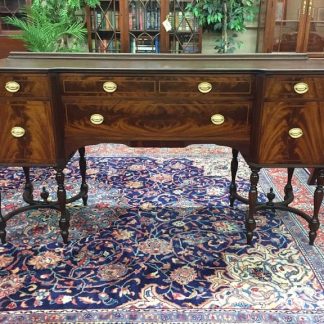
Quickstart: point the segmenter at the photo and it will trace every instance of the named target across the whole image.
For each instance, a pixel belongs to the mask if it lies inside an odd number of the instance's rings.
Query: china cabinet
[[[262,0],[260,6],[259,37],[258,52],[305,52],[314,57],[323,56],[324,42],[324,0]]]
[[[152,0],[112,0],[108,1],[101,1],[99,5],[95,8],[87,8],[88,47],[90,52],[113,53],[201,53],[201,32],[196,20],[191,13],[186,12],[186,6],[193,1],[186,1],[166,0],[162,1]]]
[[[8,16],[17,16],[21,15],[22,8],[26,5],[30,5],[32,0],[0,0],[0,58],[7,57],[10,51],[16,51],[25,50],[24,43],[20,40],[13,39],[8,36],[18,32],[14,27],[4,23],[2,18]]]

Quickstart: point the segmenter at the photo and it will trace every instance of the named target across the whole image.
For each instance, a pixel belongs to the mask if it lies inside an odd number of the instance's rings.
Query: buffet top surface
[[[162,72],[183,71],[200,72],[198,71],[213,72],[211,71],[220,72],[224,71],[231,72],[241,71],[242,72],[264,71],[275,72],[273,71],[287,72],[320,73],[324,72],[324,59],[309,59],[305,54],[244,54],[238,55],[232,54],[226,55],[222,54],[208,55],[197,54],[185,55],[159,54],[107,54],[77,53],[39,53],[17,52],[11,54],[8,58],[0,60],[0,70],[25,70],[40,71],[55,70],[62,71],[76,70],[89,71],[100,70],[107,71],[111,70],[116,71],[157,71]]]

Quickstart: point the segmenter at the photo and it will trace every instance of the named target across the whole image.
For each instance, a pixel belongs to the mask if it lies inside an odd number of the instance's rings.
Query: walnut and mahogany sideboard
[[[229,202],[232,207],[235,199],[250,205],[246,217],[247,242],[251,244],[256,225],[254,214],[259,210],[267,208],[285,210],[296,213],[309,223],[309,242],[313,245],[319,225],[319,213],[323,198],[324,170],[324,59],[310,59],[303,55],[267,54],[239,55],[181,55],[87,54],[13,53],[6,59],[0,60],[0,166],[21,166],[25,172],[26,180],[23,198],[28,204],[4,215],[0,212],[0,239],[6,241],[6,222],[16,214],[34,208],[53,208],[60,212],[59,224],[63,241],[67,243],[70,215],[66,203],[82,198],[87,205],[86,163],[84,146],[102,143],[121,143],[131,146],[184,146],[197,143],[225,145],[232,148],[231,179],[229,190]],[[289,205],[294,197],[291,182],[295,167],[311,167],[317,170],[317,183],[314,194],[314,210],[311,216]],[[258,173],[262,167],[287,168],[287,183],[284,188],[284,201],[274,201],[274,192],[270,190],[267,203],[260,203],[257,198]],[[44,189],[39,200],[34,199],[32,183],[29,172],[29,167],[54,167],[56,171],[57,189],[57,201],[48,201],[48,192]],[[79,194],[67,200],[63,170],[69,160],[78,149],[80,154],[80,170],[82,181]],[[235,178],[237,172],[239,151],[251,169],[250,186],[248,200],[237,193]]]

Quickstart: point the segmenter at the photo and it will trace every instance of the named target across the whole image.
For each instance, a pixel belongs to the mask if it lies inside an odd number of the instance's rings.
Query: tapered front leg
[[[250,169],[252,172],[250,177],[250,181],[249,202],[249,209],[247,215],[246,222],[247,240],[247,244],[251,244],[253,236],[253,232],[256,226],[256,223],[254,217],[255,209],[257,202],[257,186],[259,179],[259,174],[260,168],[254,168],[254,167]]]
[[[62,238],[64,243],[68,242],[69,220],[69,214],[66,208],[66,192],[64,184],[64,179],[65,177],[63,172],[63,168],[56,168],[56,179],[58,187],[57,192],[57,194],[58,202],[61,214],[59,224],[61,231]]]
[[[238,168],[238,150],[234,149],[232,149],[232,153],[231,170],[231,175],[230,194],[230,206],[233,207],[235,199],[235,195],[237,191],[236,180],[236,176]]]
[[[318,216],[322,201],[323,201],[323,195],[324,175],[324,169],[319,169],[318,171],[317,180],[317,184],[316,189],[314,193],[314,211],[312,219],[309,225],[310,230],[309,235],[309,244],[313,246],[315,239],[317,235],[317,230],[319,229],[319,225],[320,225]]]
[[[83,205],[85,206],[87,205],[88,195],[88,186],[86,182],[86,165],[85,152],[85,148],[83,147],[78,149],[80,157],[79,160],[80,172],[82,180],[80,191],[83,193],[82,199],[83,201]]]
[[[3,245],[6,241],[6,222],[4,218],[3,217],[1,210],[1,189],[0,192],[0,238]]]

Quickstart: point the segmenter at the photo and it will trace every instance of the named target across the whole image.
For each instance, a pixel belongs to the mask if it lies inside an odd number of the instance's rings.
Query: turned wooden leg
[[[78,149],[80,157],[79,160],[80,172],[82,180],[80,191],[84,193],[82,197],[83,203],[84,207],[85,206],[87,205],[88,195],[88,186],[86,182],[86,165],[85,152],[85,148],[83,147]]]
[[[314,211],[312,219],[309,225],[310,232],[309,233],[309,244],[313,246],[315,239],[317,235],[317,231],[319,228],[319,220],[318,216],[321,204],[323,200],[323,195],[324,175],[324,169],[318,169],[317,180],[317,184],[316,189],[314,193]]]
[[[314,185],[316,184],[316,180],[318,175],[318,169],[314,168],[308,168],[308,169],[310,172],[309,179],[308,177],[307,184],[310,185]]]
[[[1,208],[1,189],[0,192],[0,238],[3,245],[6,241],[6,229],[5,231],[6,226],[6,222],[2,215]]]
[[[23,169],[25,177],[24,197],[27,202],[32,202],[33,200],[33,187],[32,183],[30,179],[30,168],[28,167],[23,167]]]
[[[236,180],[236,176],[238,168],[238,150],[234,149],[232,149],[232,153],[231,170],[231,175],[230,194],[230,206],[233,207],[235,199],[235,195],[237,191]]]
[[[257,202],[257,186],[259,179],[259,174],[260,168],[251,167],[251,171],[252,171],[250,178],[250,182],[251,184],[249,194],[249,209],[247,215],[246,222],[247,240],[247,244],[251,244],[253,236],[253,232],[256,226],[256,223],[254,217],[255,209]]]
[[[287,178],[287,183],[284,188],[284,194],[285,192],[284,200],[286,200],[293,195],[293,191],[291,181],[292,181],[292,177],[294,172],[294,168],[287,168],[288,177]]]
[[[59,224],[61,231],[62,238],[64,243],[68,243],[69,218],[69,214],[66,208],[66,191],[64,185],[64,178],[63,168],[56,168],[56,179],[58,187],[57,192],[57,194],[58,202],[61,214]]]

